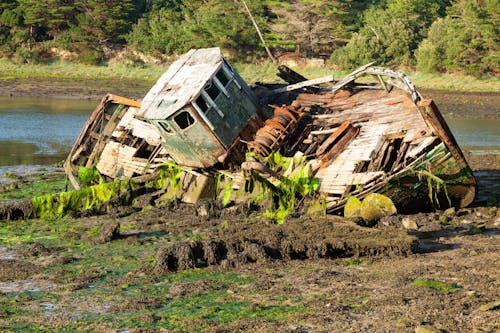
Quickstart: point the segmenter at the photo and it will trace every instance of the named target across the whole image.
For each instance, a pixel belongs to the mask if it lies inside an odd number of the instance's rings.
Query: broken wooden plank
[[[297,90],[298,89],[312,86],[323,83],[330,82],[334,80],[333,75],[329,75],[324,77],[305,81],[280,88],[271,91],[266,94],[266,96],[269,96],[283,93],[289,91]]]
[[[360,132],[360,127],[353,127],[351,124],[345,131],[345,132],[336,143],[332,146],[328,152],[324,154],[321,158],[322,164],[321,162],[320,168],[324,168],[331,164],[344,150]]]
[[[316,152],[316,156],[319,157],[323,155],[330,147],[336,140],[344,134],[344,132],[348,131],[351,126],[352,128],[352,125],[350,121],[346,120],[322,143]]]

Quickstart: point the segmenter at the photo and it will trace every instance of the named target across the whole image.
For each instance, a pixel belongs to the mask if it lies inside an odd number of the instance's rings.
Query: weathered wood
[[[418,107],[423,117],[426,122],[434,131],[440,138],[451,153],[457,161],[461,162],[465,162],[465,158],[443,117],[432,99],[425,99],[418,104]]]
[[[276,75],[281,78],[285,81],[290,84],[293,84],[305,81],[309,80],[308,79],[295,71],[284,65],[279,65],[278,68],[279,73]]]
[[[423,140],[417,145],[409,150],[406,155],[406,158],[414,158],[427,148],[438,139],[434,136],[430,136],[432,137],[427,137]]]
[[[322,156],[321,161],[320,169],[326,167],[334,161],[336,157],[340,155],[343,151],[359,133],[360,129],[359,127],[353,127],[351,124],[346,130],[344,135],[340,138],[336,144],[332,146],[328,152]]]
[[[305,81],[280,88],[271,91],[266,94],[266,96],[269,96],[279,94],[290,91],[296,90],[301,88],[313,86],[319,84],[328,82],[332,82],[334,80],[333,75],[329,75],[324,77]]]
[[[290,84],[294,84],[308,80],[307,78],[296,72],[288,67],[284,65],[280,65],[278,68],[278,72],[277,76],[281,78],[285,81]],[[317,86],[311,86],[309,87],[305,87],[306,92],[315,93],[319,91],[321,89]]]
[[[331,134],[320,146],[316,152],[316,156],[318,157],[322,156],[331,145],[340,137],[352,127],[352,124],[348,121],[346,120],[338,127],[336,131]]]

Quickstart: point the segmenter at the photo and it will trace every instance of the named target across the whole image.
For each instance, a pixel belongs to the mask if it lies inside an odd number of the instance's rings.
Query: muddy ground
[[[479,197],[471,208],[413,215],[400,215],[384,218],[373,228],[362,227],[338,216],[301,217],[291,218],[282,225],[267,224],[254,211],[236,207],[220,210],[211,202],[190,206],[172,202],[162,208],[147,206],[140,211],[117,209],[103,216],[47,221],[28,220],[0,223],[0,332],[66,331],[85,332],[163,332],[171,331],[250,332],[494,332],[500,331],[499,244],[500,212],[500,155],[468,155],[467,157],[479,179]]]
[[[56,79],[52,78],[0,78],[0,96],[15,97],[63,98],[65,99],[92,100],[100,100],[105,94],[110,93],[130,98],[142,99],[154,82],[146,80],[128,80],[106,79],[66,79],[60,78]]]

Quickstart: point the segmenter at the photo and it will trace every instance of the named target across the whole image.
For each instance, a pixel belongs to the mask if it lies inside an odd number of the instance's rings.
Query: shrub
[[[41,58],[40,53],[38,49],[31,49],[24,47],[20,47],[18,48],[17,48],[14,54],[14,61],[18,63],[25,64],[36,64],[40,62]]]

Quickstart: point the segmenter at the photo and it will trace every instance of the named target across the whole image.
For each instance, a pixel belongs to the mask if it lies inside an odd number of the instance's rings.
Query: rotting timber
[[[224,196],[225,201],[247,200],[256,193],[248,185],[250,175],[266,182],[273,187],[296,174],[295,166],[307,167],[306,178],[318,180],[311,197],[321,200],[329,213],[340,210],[351,195],[361,199],[372,192],[383,193],[392,199],[400,212],[411,212],[428,209],[432,206],[442,208],[450,206],[463,207],[473,202],[476,192],[476,181],[462,153],[434,102],[422,97],[405,75],[387,68],[365,65],[339,81],[334,81],[333,76],[309,80],[287,67],[280,66],[278,75],[290,84],[256,84],[250,89],[217,48],[192,50],[173,63],[141,102],[134,101],[110,95],[105,97],[85,125],[66,161],[65,169],[75,189],[81,186],[76,177],[79,168],[95,167],[105,179],[125,179],[154,174],[163,163],[176,163],[183,171],[174,195],[183,202],[194,203],[202,198],[212,199]],[[286,168],[276,168],[266,162],[270,155],[277,154],[284,157],[300,159],[301,163],[289,163]],[[300,199],[294,209],[311,201]],[[222,177],[226,182],[225,186],[216,186]],[[240,198],[235,194],[243,191],[250,192]]]

